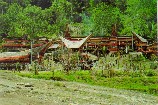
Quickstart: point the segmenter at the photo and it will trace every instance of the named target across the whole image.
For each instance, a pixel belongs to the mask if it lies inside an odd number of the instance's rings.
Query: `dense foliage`
[[[71,31],[78,31],[73,35],[87,35],[92,33],[96,36],[107,36],[111,34],[113,24],[116,25],[118,33],[121,35],[130,35],[132,30],[144,37],[149,38],[156,38],[156,25],[157,21],[156,17],[156,0],[0,0],[0,32],[1,36],[7,35],[16,37],[20,37],[26,35],[30,38],[34,38],[38,36],[47,37],[51,38],[63,33],[65,29],[66,24],[70,24],[73,30]]]

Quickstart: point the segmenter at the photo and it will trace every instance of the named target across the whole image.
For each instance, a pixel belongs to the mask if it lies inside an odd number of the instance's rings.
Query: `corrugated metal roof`
[[[63,41],[61,42],[65,42],[64,43],[67,48],[79,48],[92,36],[90,35],[86,37],[81,40],[77,41],[71,41],[62,37],[61,35],[60,39]]]

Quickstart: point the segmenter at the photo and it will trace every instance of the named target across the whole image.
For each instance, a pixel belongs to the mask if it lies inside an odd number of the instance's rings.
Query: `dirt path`
[[[156,96],[149,95],[131,91],[114,89],[96,86],[94,86],[72,82],[62,82],[47,80],[42,80],[32,79],[20,77],[12,73],[5,71],[0,71],[0,105],[158,105],[158,97]]]

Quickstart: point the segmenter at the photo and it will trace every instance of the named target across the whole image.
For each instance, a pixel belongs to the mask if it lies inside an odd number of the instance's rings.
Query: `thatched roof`
[[[28,51],[24,51],[20,52],[4,52],[0,53],[0,58],[3,58],[15,56],[21,56],[26,55],[30,52]]]
[[[144,38],[133,32],[133,33],[140,41],[145,42],[147,43],[148,41]]]
[[[71,48],[71,49],[75,48],[79,48],[93,35],[90,35],[86,37],[81,40],[77,41],[73,41],[66,39],[61,36],[60,38],[67,48]]]
[[[53,44],[47,49],[54,49],[59,47],[61,45],[57,44]]]

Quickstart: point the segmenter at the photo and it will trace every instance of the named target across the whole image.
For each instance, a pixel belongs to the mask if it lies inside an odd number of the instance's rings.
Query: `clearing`
[[[99,86],[95,86],[84,84],[73,82],[69,82],[61,81],[63,82],[50,80],[35,79],[20,77],[13,73],[8,71],[0,71],[0,105],[158,105],[158,96],[155,96],[141,93],[133,91],[110,88],[103,87]]]

